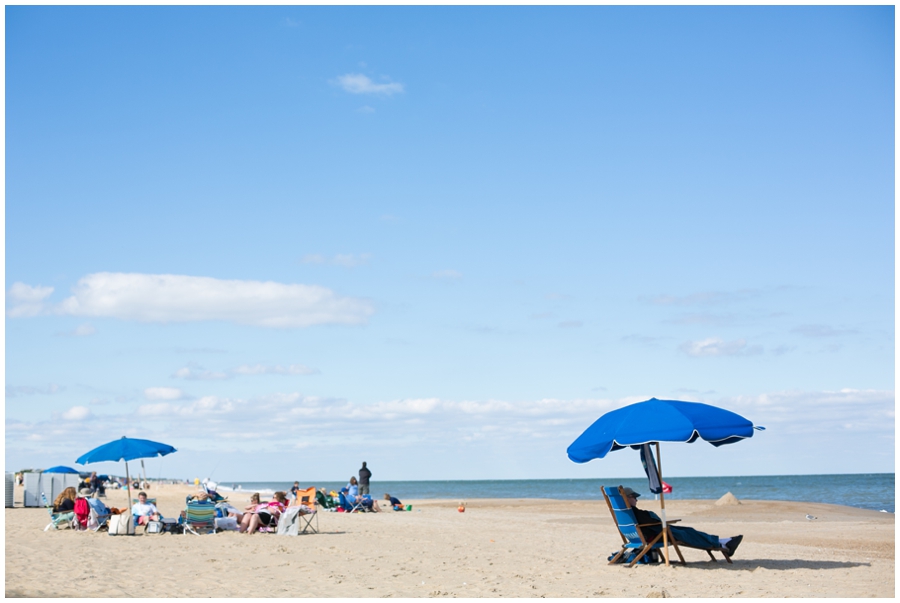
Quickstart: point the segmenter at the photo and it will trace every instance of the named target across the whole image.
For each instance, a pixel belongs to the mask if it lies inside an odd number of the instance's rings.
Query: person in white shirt
[[[141,491],[138,495],[138,503],[135,503],[131,509],[136,525],[145,525],[152,520],[160,520],[160,515],[156,506],[152,503],[147,503],[147,496],[145,492]]]

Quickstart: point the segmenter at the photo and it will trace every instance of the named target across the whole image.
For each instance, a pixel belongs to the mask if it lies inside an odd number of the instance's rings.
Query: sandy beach
[[[667,597],[894,597],[894,515],[826,504],[743,500],[740,504],[716,505],[714,501],[668,501],[668,516],[715,535],[745,535],[732,565],[710,562],[703,551],[683,549],[688,566],[607,566],[607,557],[621,542],[603,501],[495,500],[468,500],[465,514],[457,512],[457,500],[403,500],[413,505],[413,511],[360,514],[319,513],[320,534],[285,538],[270,534],[244,535],[228,532],[205,536],[140,533],[133,537],[111,537],[104,532],[42,531],[49,519],[45,509],[6,508],[6,596],[53,597]],[[161,486],[151,491],[164,515],[176,517],[193,486]],[[126,506],[125,491],[110,491],[106,503],[111,506]],[[232,504],[243,506],[250,493],[230,496]],[[657,503],[647,500],[643,506],[655,511]],[[22,492],[18,488],[15,500],[21,506]]]

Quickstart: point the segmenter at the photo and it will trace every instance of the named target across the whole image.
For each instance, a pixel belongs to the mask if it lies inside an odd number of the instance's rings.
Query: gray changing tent
[[[78,488],[81,479],[78,474],[28,472],[24,474],[24,507],[38,507],[43,506],[41,499],[41,491],[45,494],[48,504],[52,504],[56,496],[68,487]]]

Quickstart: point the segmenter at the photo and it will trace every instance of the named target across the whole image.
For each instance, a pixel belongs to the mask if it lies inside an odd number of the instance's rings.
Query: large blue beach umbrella
[[[177,450],[170,445],[143,439],[129,438],[123,437],[100,446],[77,458],[76,463],[84,465],[90,463],[109,461],[125,461],[129,505],[131,500],[130,477],[128,470],[128,461],[138,459],[149,458],[167,455]]]
[[[47,469],[44,469],[42,473],[54,473],[73,474],[77,474],[80,472],[73,468],[65,466],[55,466]]]
[[[731,444],[753,436],[754,431],[764,429],[753,425],[751,421],[733,412],[706,404],[652,398],[646,401],[634,404],[606,413],[583,432],[567,449],[568,456],[573,462],[584,463],[594,459],[604,458],[609,452],[626,448],[640,449],[645,445],[655,445],[658,464],[655,468],[661,483],[662,477],[659,441],[692,443],[698,439],[702,439],[716,446]],[[661,517],[665,529],[666,523],[664,494],[660,492]],[[663,529],[666,563],[668,564],[667,530]]]

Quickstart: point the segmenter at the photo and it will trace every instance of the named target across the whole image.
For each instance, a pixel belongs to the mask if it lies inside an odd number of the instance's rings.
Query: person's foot
[[[737,535],[739,536],[732,537],[729,541],[724,547],[729,557],[733,557],[738,547],[742,541],[743,537],[742,535]]]

